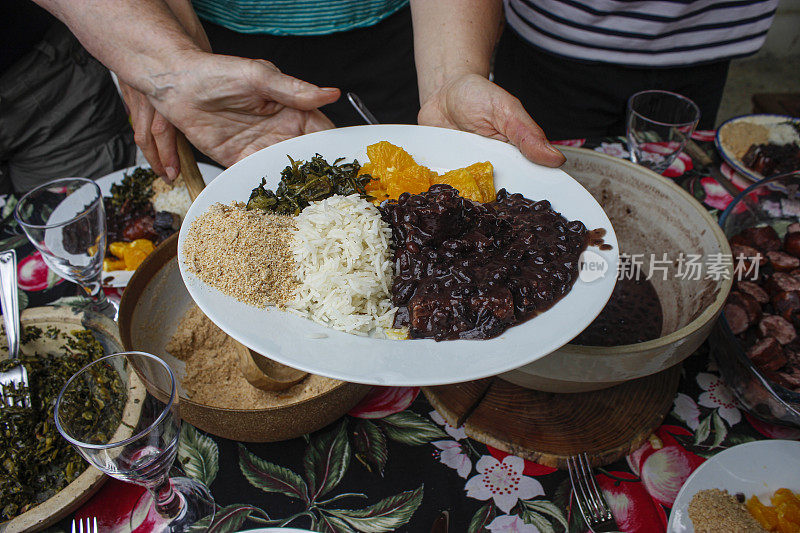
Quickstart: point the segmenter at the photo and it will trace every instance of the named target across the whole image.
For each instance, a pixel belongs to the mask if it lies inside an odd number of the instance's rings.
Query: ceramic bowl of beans
[[[694,352],[708,336],[722,309],[731,287],[732,260],[729,244],[717,222],[697,200],[672,181],[631,162],[595,151],[579,148],[561,147],[568,160],[562,168],[590,191],[607,213],[616,231],[619,243],[622,270],[603,274],[618,276],[615,291],[605,309],[592,325],[569,344],[543,358],[523,367],[501,375],[504,379],[525,387],[549,392],[564,393],[598,390],[663,371],[679,363]]]

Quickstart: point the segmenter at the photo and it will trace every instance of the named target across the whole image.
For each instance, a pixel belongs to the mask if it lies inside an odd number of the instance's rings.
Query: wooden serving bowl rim
[[[134,273],[122,295],[118,319],[120,335],[123,345],[126,350],[136,349],[133,345],[131,337],[132,318],[140,298],[150,281],[164,268],[172,261],[177,261],[177,243],[179,234],[176,233],[166,239],[145,259]],[[347,382],[341,381],[335,385],[319,394],[280,405],[253,409],[217,407],[197,402],[185,396],[179,396],[179,403],[191,405],[192,407],[210,412],[231,414],[236,413],[252,414],[278,412],[291,408],[302,407],[305,403],[316,402],[340,391],[340,389],[357,385]],[[140,373],[140,377],[149,390],[159,392],[162,396],[167,393],[156,386]]]
[[[609,353],[620,354],[633,354],[653,350],[667,346],[692,335],[717,317],[725,303],[733,284],[733,277],[723,280],[717,293],[714,302],[693,320],[681,328],[667,335],[645,342],[610,347],[577,345],[569,344],[568,349],[572,352],[590,356],[605,356]],[[560,146],[560,150],[564,151],[568,159],[571,152],[578,156],[583,154],[605,160],[610,163],[623,166],[664,186],[676,196],[692,206],[705,222],[719,245],[723,255],[728,256],[732,255],[728,241],[717,221],[713,219],[706,208],[686,191],[671,180],[653,171],[627,160],[592,150],[580,147]]]

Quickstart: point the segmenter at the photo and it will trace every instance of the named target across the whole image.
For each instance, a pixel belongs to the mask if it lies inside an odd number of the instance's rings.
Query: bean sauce
[[[402,194],[396,202],[387,202],[381,207],[392,228],[395,245],[392,301],[399,309],[395,319],[395,327],[408,326],[411,338],[457,339],[484,339],[497,336],[509,327],[522,322],[551,307],[570,291],[578,276],[579,258],[588,243],[588,231],[581,221],[569,221],[553,210],[547,200],[534,201],[501,188],[494,202],[482,204],[460,197],[457,190],[439,183],[420,195]]]
[[[630,262],[623,261],[621,267],[624,274],[617,282],[609,301],[601,312],[589,326],[571,342],[575,344],[589,346],[618,346],[639,343],[659,338],[662,332],[663,310],[653,284],[645,277],[638,266]]]

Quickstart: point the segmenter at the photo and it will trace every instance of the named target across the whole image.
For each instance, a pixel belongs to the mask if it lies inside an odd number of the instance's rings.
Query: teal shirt
[[[275,35],[322,35],[375,25],[408,4],[408,0],[193,0],[193,5],[199,17],[240,33],[263,33]]]

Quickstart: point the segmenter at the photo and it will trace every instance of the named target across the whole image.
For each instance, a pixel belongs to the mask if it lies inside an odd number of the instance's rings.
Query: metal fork
[[[74,520],[73,518],[72,525],[72,533],[99,533],[96,517],[91,518],[87,517],[85,520],[85,523],[83,519]]]
[[[9,346],[9,358],[18,361],[21,335],[20,330],[17,281],[17,262],[15,250],[10,250],[0,253],[0,304],[2,304],[3,317],[6,335]],[[4,372],[0,372],[0,408],[4,405],[12,406],[17,405],[30,406],[30,396],[28,391],[28,378],[27,371],[21,363]],[[18,393],[21,388],[25,389],[25,393]]]
[[[597,485],[589,463],[588,455],[584,453],[577,456],[572,456],[567,459],[569,473],[575,499],[586,524],[593,533],[605,533],[618,532],[619,528],[614,519],[609,506]]]

